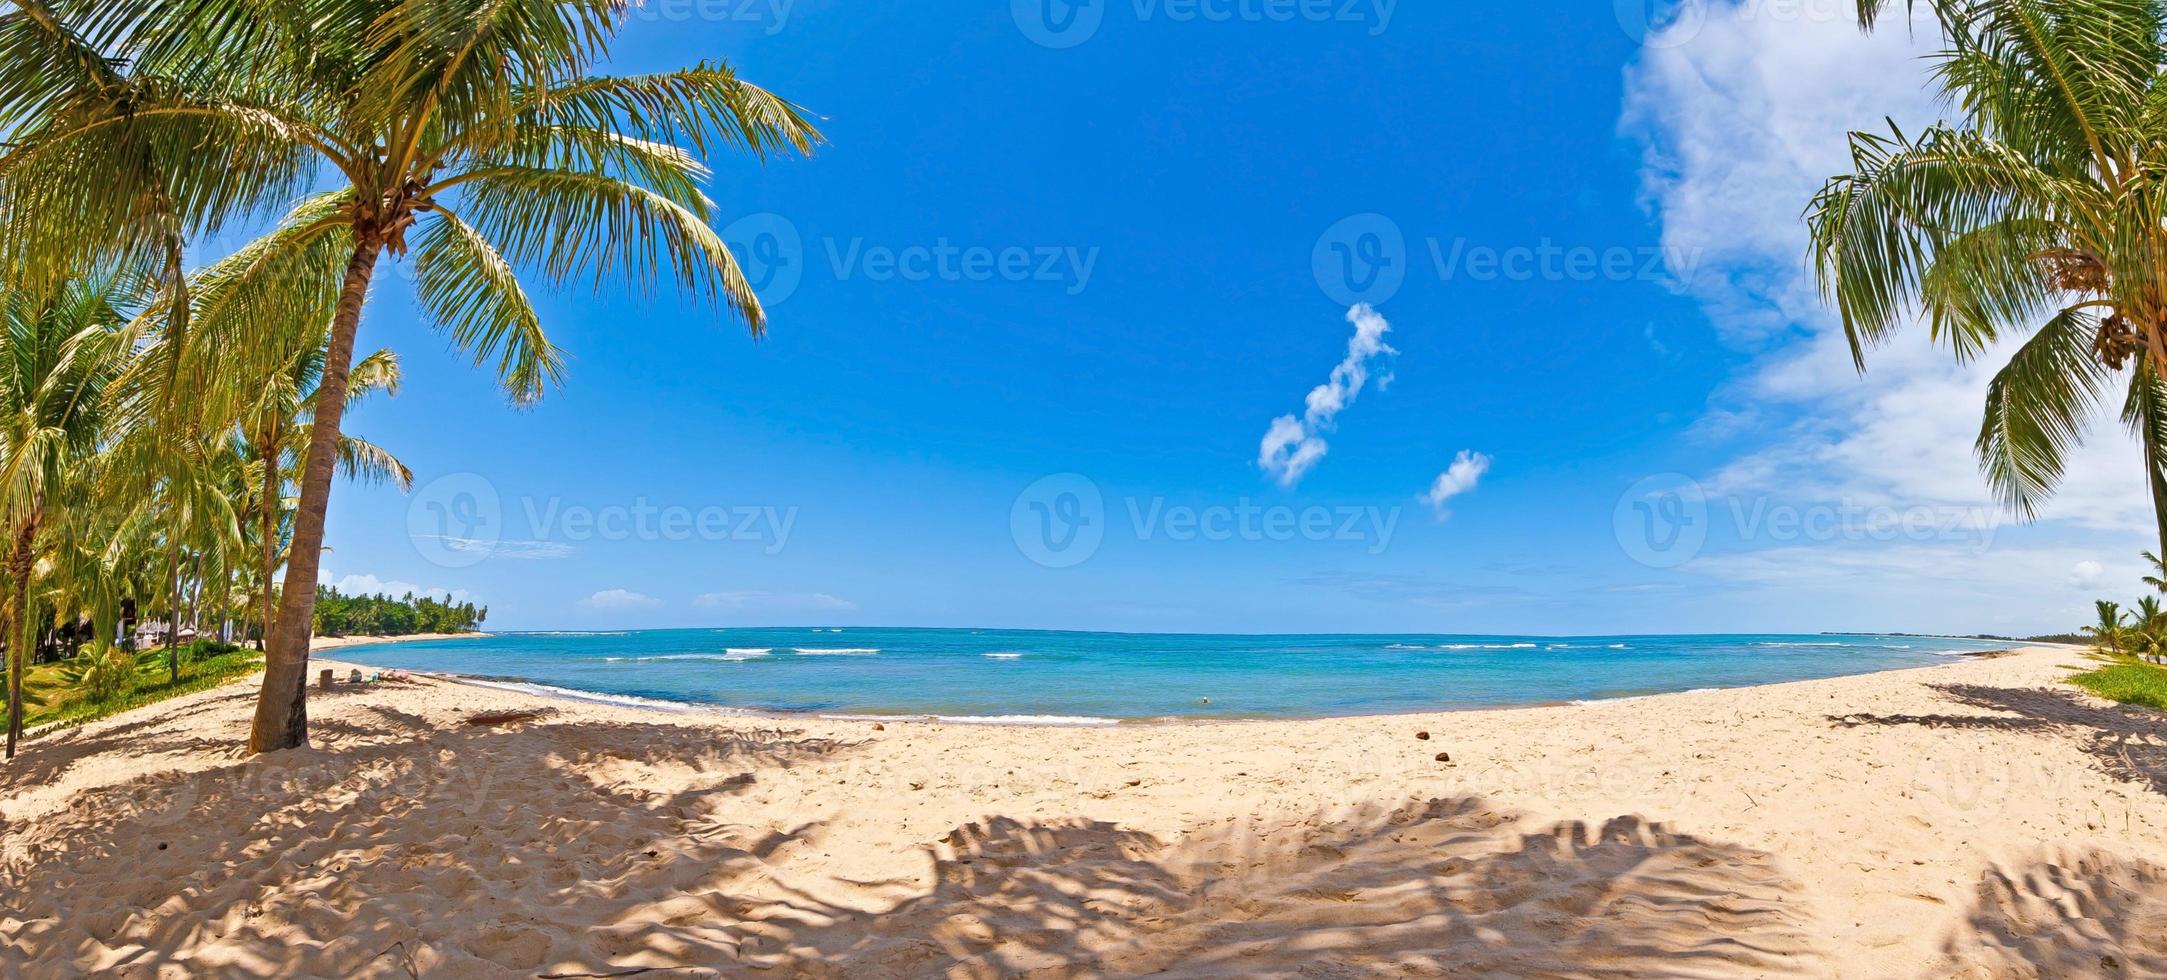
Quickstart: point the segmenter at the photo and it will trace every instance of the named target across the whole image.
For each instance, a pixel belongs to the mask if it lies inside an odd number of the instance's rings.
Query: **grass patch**
[[[2167,668],[2144,663],[2122,661],[2077,674],[2067,679],[2072,683],[2102,697],[2121,703],[2141,705],[2157,709],[2167,709]]]
[[[262,654],[245,649],[203,657],[190,662],[184,648],[178,681],[171,678],[164,649],[137,654],[134,676],[117,696],[101,701],[90,698],[84,687],[73,679],[88,665],[84,658],[35,666],[25,675],[26,729],[47,725],[72,726],[175,697],[206,690],[263,669]],[[0,721],[5,721],[5,705],[0,703]]]

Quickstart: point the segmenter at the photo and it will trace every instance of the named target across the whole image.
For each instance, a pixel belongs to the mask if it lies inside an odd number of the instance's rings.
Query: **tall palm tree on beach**
[[[2063,477],[2067,456],[2114,385],[2122,385],[2121,419],[2137,435],[2163,551],[2167,549],[2167,214],[2167,62],[2162,7],[2148,0],[1928,0],[1941,22],[1945,45],[1932,59],[1933,73],[1959,120],[1918,131],[1851,134],[1852,172],[1831,178],[1806,210],[1814,263],[1823,292],[1837,310],[1861,370],[1866,353],[1916,317],[1961,360],[1977,356],[2003,338],[2026,338],[1990,383],[1976,449],[1988,482],[2005,505],[2029,519]],[[1861,0],[1861,23],[1872,26],[1886,2]]]
[[[115,257],[163,274],[173,342],[246,344],[245,335],[204,337],[176,268],[185,242],[300,198],[269,232],[244,248],[223,293],[232,333],[329,311],[329,334],[283,582],[249,746],[255,752],[306,742],[305,678],[326,511],[365,295],[384,258],[410,261],[418,308],[478,363],[492,363],[515,404],[538,399],[562,368],[521,285],[520,269],[558,285],[616,274],[644,292],[663,280],[730,308],[758,334],[765,314],[717,232],[699,155],[714,150],[808,153],[820,137],[797,107],[712,64],[634,77],[596,74],[624,17],[627,0],[28,0],[0,19],[0,129],[12,139],[0,156],[0,198],[10,205],[0,232],[0,259],[28,276]]]
[[[13,292],[0,298],[0,512],[5,514],[7,595],[0,630],[8,657],[6,758],[13,758],[23,727],[23,682],[36,632],[28,607],[38,540],[53,512],[69,497],[83,491],[81,473],[101,443],[108,388],[126,351],[119,285],[111,278],[68,281],[51,293]]]

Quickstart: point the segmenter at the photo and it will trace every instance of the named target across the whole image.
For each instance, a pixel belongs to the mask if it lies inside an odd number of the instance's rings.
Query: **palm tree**
[[[6,516],[8,597],[0,628],[8,655],[6,758],[13,758],[23,725],[23,682],[36,632],[28,611],[37,541],[55,502],[76,493],[80,469],[99,447],[107,388],[126,349],[119,283],[112,279],[72,280],[48,295],[14,291],[0,298],[0,509]]]
[[[314,430],[312,416],[326,352],[320,334],[265,378],[244,413],[236,434],[235,451],[250,463],[255,477],[245,496],[254,509],[259,613],[267,638],[275,619],[275,594],[271,584],[284,557],[284,532],[291,514],[285,490],[289,483],[296,483]],[[337,455],[340,471],[349,478],[370,482],[391,481],[403,491],[412,485],[412,471],[389,451],[363,438],[341,433]],[[396,354],[385,348],[356,361],[349,374],[346,406],[352,407],[376,392],[394,396],[403,377]]]
[[[1965,360],[2006,336],[2027,338],[1990,383],[1976,449],[1988,482],[2005,505],[2028,519],[2058,486],[2067,458],[2117,374],[2127,373],[2122,419],[2139,437],[2163,552],[2167,550],[2167,223],[2167,126],[2162,7],[2143,0],[2064,0],[2054,3],[1929,1],[1942,21],[1946,47],[1933,57],[1935,76],[1962,119],[1920,131],[1851,134],[1853,172],[1831,178],[1806,210],[1815,266],[1824,294],[1839,312],[1856,361],[1915,316]],[[1861,21],[1871,27],[1884,2],[1861,0]]]
[[[2099,619],[2098,623],[2083,628],[2084,632],[2091,634],[2110,653],[2118,657],[2122,652],[2122,641],[2127,628],[2124,614],[2117,603],[2106,600],[2095,600],[2095,606]]]
[[[177,269],[186,237],[254,216],[329,177],[336,188],[307,196],[244,252],[220,301],[240,326],[299,322],[328,307],[329,342],[314,409],[285,575],[249,747],[258,752],[306,742],[305,675],[326,513],[364,296],[383,257],[411,260],[419,308],[478,362],[492,361],[515,403],[537,399],[562,369],[514,270],[530,269],[554,284],[615,272],[644,290],[660,279],[730,307],[758,334],[765,320],[757,299],[714,229],[698,154],[714,149],[809,152],[820,137],[797,108],[714,64],[627,78],[592,73],[621,24],[626,0],[221,0],[181,4],[144,0],[30,0],[0,21],[0,128],[14,141],[0,156],[0,197],[11,205],[0,233],[0,257],[29,274],[113,258],[164,271],[166,328],[177,343],[200,342]]]
[[[2157,662],[2167,655],[2167,610],[2158,597],[2148,595],[2140,598],[2131,618],[2130,628],[2130,642],[2133,652],[2146,659]]]

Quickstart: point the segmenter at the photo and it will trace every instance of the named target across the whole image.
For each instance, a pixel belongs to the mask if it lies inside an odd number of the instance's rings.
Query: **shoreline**
[[[1591,706],[1674,696],[1754,690],[1877,675],[1944,669],[1962,663],[2051,651],[2086,653],[2086,648],[2070,644],[2028,642],[2004,648],[1937,655],[1948,661],[1825,677],[1577,699],[1532,701],[1517,704],[1445,705],[1355,714],[1214,716],[1172,715],[1137,718],[1009,714],[984,716],[931,714],[922,712],[884,714],[871,710],[840,712],[796,711],[585,690],[513,676],[486,676],[406,667],[387,668],[341,663],[338,671],[396,669],[414,675],[464,686],[527,694],[545,699],[614,706],[672,715],[712,715],[722,718],[750,718],[783,721],[813,719],[876,724],[965,725],[984,727],[1127,728],[1208,724],[1241,724],[1317,722]],[[452,634],[410,639],[445,638],[488,634]]]
[[[461,633],[421,633],[392,636],[358,635],[312,637],[310,643],[311,657],[318,652],[356,647],[440,640],[487,638],[493,635],[485,632],[474,631]]]

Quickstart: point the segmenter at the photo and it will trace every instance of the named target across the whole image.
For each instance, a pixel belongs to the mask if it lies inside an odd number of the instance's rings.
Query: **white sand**
[[[426,680],[314,696],[315,749],[238,759],[254,687],[237,684],[35,740],[0,781],[0,976],[538,976],[670,967],[647,976],[1004,976],[1216,975],[2135,976],[2167,971],[2167,873],[2145,859],[2167,853],[2167,727],[2156,712],[2111,706],[2057,683],[2075,652],[2037,649],[2014,656],[1851,678],[1560,707],[1302,722],[1201,723],[1078,729],[756,719],[627,709]],[[474,711],[534,707],[554,714],[505,729],[462,724]]]

